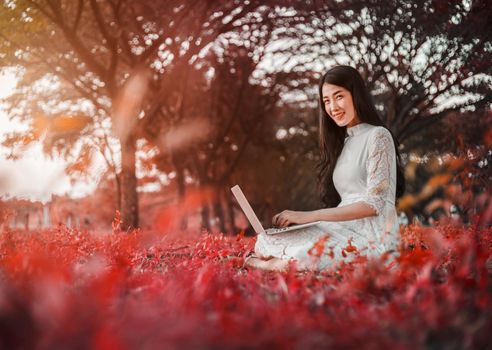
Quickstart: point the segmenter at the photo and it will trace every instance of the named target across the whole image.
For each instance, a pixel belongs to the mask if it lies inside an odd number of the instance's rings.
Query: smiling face
[[[324,108],[327,113],[335,122],[340,128],[345,126],[350,127],[357,125],[361,122],[356,113],[351,93],[343,87],[336,85],[325,83],[322,87],[322,97]]]

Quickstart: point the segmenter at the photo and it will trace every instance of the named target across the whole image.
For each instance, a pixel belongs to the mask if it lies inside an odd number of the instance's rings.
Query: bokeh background
[[[124,229],[204,229],[214,232],[236,233],[248,227],[228,189],[238,183],[242,188],[261,220],[267,225],[274,214],[284,209],[307,210],[321,207],[317,187],[318,123],[317,81],[325,70],[339,63],[356,67],[368,84],[382,118],[398,139],[405,166],[407,193],[397,202],[401,223],[442,223],[491,225],[492,102],[492,6],[485,0],[298,1],[146,0],[4,0],[0,2],[0,226],[33,230],[60,224],[81,229],[109,230],[116,221]]]

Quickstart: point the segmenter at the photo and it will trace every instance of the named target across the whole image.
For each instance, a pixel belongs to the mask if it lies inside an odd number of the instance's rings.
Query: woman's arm
[[[345,206],[330,208],[326,208],[313,211],[306,211],[308,212],[286,210],[278,214],[273,217],[273,224],[280,227],[284,227],[293,224],[301,224],[316,221],[344,221],[364,218],[365,217],[376,216],[377,214],[376,210],[370,205],[364,202],[357,202]]]
[[[311,214],[312,221],[344,221],[364,218],[367,217],[376,216],[377,214],[376,210],[370,205],[364,202],[357,202],[348,205],[332,208],[326,208],[317,210],[310,212]]]

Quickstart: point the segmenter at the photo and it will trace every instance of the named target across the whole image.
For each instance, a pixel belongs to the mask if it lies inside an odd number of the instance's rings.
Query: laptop
[[[245,215],[257,234],[263,233],[263,232],[270,235],[282,233],[300,229],[316,225],[320,223],[319,221],[303,224],[294,225],[286,227],[278,228],[270,228],[266,230],[263,227],[246,198],[238,185],[232,187],[231,190]]]

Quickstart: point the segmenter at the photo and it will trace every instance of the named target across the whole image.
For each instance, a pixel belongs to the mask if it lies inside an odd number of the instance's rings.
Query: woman
[[[320,108],[319,126],[320,134],[321,159],[318,167],[323,202],[327,208],[307,212],[286,210],[273,217],[273,224],[281,227],[316,221],[323,222],[310,228],[272,235],[260,234],[255,245],[255,254],[245,262],[249,266],[272,270],[285,270],[290,260],[295,260],[299,269],[322,269],[341,261],[350,261],[355,255],[378,256],[386,252],[394,252],[398,244],[398,228],[394,197],[399,197],[403,194],[405,185],[397,141],[384,125],[377,112],[362,78],[355,68],[348,66],[336,66],[328,71],[321,79],[319,84]]]

